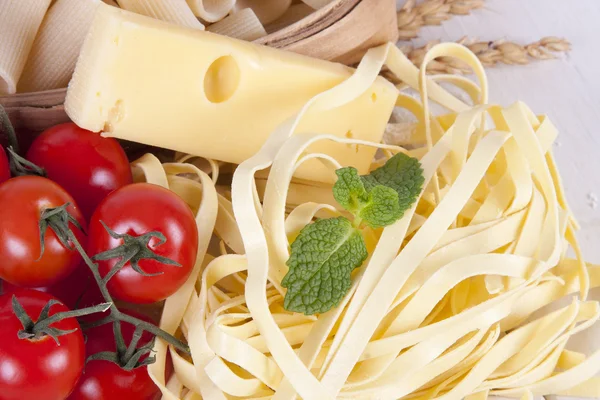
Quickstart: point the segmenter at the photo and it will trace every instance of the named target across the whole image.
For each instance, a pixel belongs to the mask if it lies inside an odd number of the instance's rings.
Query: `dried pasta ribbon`
[[[22,75],[18,84],[18,92],[24,92],[40,91],[66,87],[73,73],[79,52],[100,0],[57,0],[50,8],[44,18],[32,48]]]
[[[48,7],[50,6],[51,0],[7,0],[2,4],[3,10],[0,14],[0,65],[0,94],[16,94],[17,85],[22,73],[36,36]]]
[[[189,300],[195,292],[194,285],[200,274],[202,265],[215,224],[217,211],[217,194],[212,180],[207,174],[191,164],[181,163],[162,164],[155,156],[148,154],[131,164],[137,181],[142,180],[169,188],[182,197],[195,213],[199,237],[197,260],[191,275],[183,286],[174,294],[167,299],[164,306],[160,328],[174,335],[183,319]],[[166,398],[173,399],[180,399],[180,385],[165,382],[165,371],[167,348],[165,341],[157,340],[155,346],[156,362],[149,367],[150,376],[161,390]],[[196,351],[195,343],[191,338],[187,338],[193,355]],[[198,180],[182,177],[181,174],[192,174],[197,176]],[[219,171],[213,171],[213,175],[217,175]],[[216,163],[209,164],[217,167]]]

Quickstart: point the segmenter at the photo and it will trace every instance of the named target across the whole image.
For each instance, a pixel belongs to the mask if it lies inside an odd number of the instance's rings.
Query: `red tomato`
[[[13,312],[12,303],[13,293],[35,323],[43,307],[54,297],[47,294],[29,289],[19,289],[10,294],[0,295],[0,366],[0,399],[5,400],[64,400],[74,388],[83,370],[85,359],[85,348],[83,335],[76,318],[67,318],[55,323],[50,326],[62,330],[77,330],[74,332],[58,336],[59,345],[51,336],[44,336],[38,339],[19,339],[16,334],[24,328]],[[69,311],[67,307],[59,303],[51,307],[49,315],[53,315],[58,312]]]
[[[159,186],[145,183],[139,183],[124,187],[110,194],[99,206],[90,220],[88,254],[95,255],[123,244],[123,239],[116,239],[110,236],[101,223],[102,221],[116,233],[138,236],[157,230],[166,236],[166,243],[160,244],[157,238],[151,238],[148,248],[158,255],[175,261],[182,266],[169,265],[153,260],[141,260],[138,264],[141,269],[147,273],[163,273],[156,276],[144,276],[136,272],[128,262],[108,283],[108,289],[115,298],[134,303],[149,303],[162,300],[174,293],[186,281],[192,270],[195,262],[198,246],[197,230],[193,214],[185,202],[173,192]],[[115,259],[98,262],[100,274],[104,277],[120,259]]]
[[[84,263],[75,269],[69,276],[50,286],[36,287],[35,290],[41,291],[50,294],[58,299],[64,304],[71,309],[88,307],[100,304],[105,302],[89,269]],[[19,289],[19,287],[13,285],[8,282],[2,282],[0,293],[5,294]],[[81,318],[92,318],[102,314],[99,313],[87,316]]]
[[[155,396],[159,391],[158,387],[152,381],[148,373],[147,367],[142,367],[127,371],[112,362],[100,360],[95,360],[87,363],[84,372],[71,396],[68,400],[146,400]],[[116,347],[111,323],[87,331],[86,353],[88,357],[102,351],[115,351]],[[126,323],[121,323],[121,330],[126,344],[130,343],[135,329],[133,325]],[[147,343],[152,339],[152,335],[145,332],[139,342],[138,347]],[[131,313],[129,314],[149,322],[145,317]]]
[[[0,148],[0,183],[2,183],[11,178],[9,163],[5,150],[1,147]]]
[[[131,170],[125,153],[118,142],[112,138],[104,138],[99,134],[85,130],[72,123],[64,123],[48,129],[35,139],[27,153],[27,159],[46,170],[48,177],[63,186],[74,198],[81,209],[87,220],[101,201],[111,192],[132,182]]]
[[[2,226],[0,233],[0,278],[18,286],[35,287],[50,285],[69,275],[82,260],[78,252],[64,247],[52,229],[48,228],[45,235],[45,250],[40,260],[40,237],[38,223],[44,209],[61,206],[68,202],[72,204],[68,208],[69,213],[77,220],[84,230],[86,229],[85,221],[72,197],[57,184],[48,179],[36,176],[15,177],[0,185],[0,219]],[[68,224],[79,242],[85,247],[85,235],[72,224]]]

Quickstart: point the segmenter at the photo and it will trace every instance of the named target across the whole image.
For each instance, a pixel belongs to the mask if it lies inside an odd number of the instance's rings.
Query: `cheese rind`
[[[106,135],[234,163],[240,163],[255,153],[278,125],[299,111],[309,99],[347,79],[354,70],[344,66],[205,32],[178,27],[101,4],[85,42],[67,93],[65,108],[70,118],[81,127]],[[308,115],[298,126],[297,133],[326,133],[380,142],[397,97],[397,88],[380,77],[368,91],[355,100],[335,109]],[[365,146],[360,147],[322,142],[309,150],[333,155],[342,165],[353,165],[363,173],[367,171],[375,150]],[[333,175],[318,161],[312,159],[298,170],[296,176],[309,180],[330,181]]]

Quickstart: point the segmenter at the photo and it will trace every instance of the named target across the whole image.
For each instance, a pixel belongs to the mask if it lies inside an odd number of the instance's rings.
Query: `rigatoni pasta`
[[[152,17],[161,20],[179,25],[197,29],[204,29],[204,25],[196,18],[185,0],[119,0],[118,2],[121,8],[140,14]]]
[[[52,0],[5,0],[0,10],[0,94],[12,94],[16,92],[18,81],[22,73],[35,38],[44,16]]]
[[[267,34],[263,26],[252,9],[247,8],[240,11],[233,13],[224,19],[209,26],[207,30],[211,32],[248,41],[252,41],[264,36]]]
[[[39,91],[65,87],[68,83],[72,75],[80,49],[100,0],[57,0],[50,8],[43,21],[18,84],[18,92],[25,92]]]
[[[209,23],[216,22],[228,15],[233,8],[237,0],[187,0],[188,4],[196,16]]]

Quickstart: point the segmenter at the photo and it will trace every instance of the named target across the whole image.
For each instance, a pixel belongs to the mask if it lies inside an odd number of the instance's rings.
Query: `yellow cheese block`
[[[278,125],[299,111],[310,98],[338,84],[350,76],[354,70],[344,66],[197,30],[187,29],[101,4],[84,44],[67,95],[65,107],[70,118],[81,127],[115,137],[233,163],[240,163],[254,154]],[[301,123],[295,133],[325,133],[379,142],[397,98],[397,88],[380,77],[368,92],[352,102],[332,110],[310,114]],[[308,150],[331,154],[343,165],[354,165],[362,174],[366,172],[375,152],[371,148],[320,142]],[[317,160],[312,160],[298,170],[296,176],[309,180],[330,181],[333,175]]]

